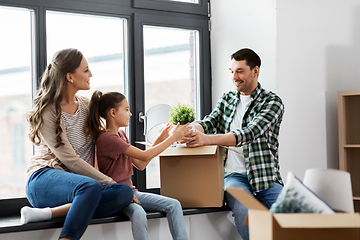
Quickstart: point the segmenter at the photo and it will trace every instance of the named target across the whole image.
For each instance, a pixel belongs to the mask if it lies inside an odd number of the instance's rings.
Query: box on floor
[[[243,224],[249,224],[249,234],[250,240],[305,240],[336,240],[340,239],[353,240],[359,240],[360,217],[359,213],[342,213],[330,214],[296,213],[292,214],[288,213],[272,213],[256,199],[243,189],[237,188],[227,188],[227,192],[231,194],[239,201],[248,208],[248,216],[246,222]]]

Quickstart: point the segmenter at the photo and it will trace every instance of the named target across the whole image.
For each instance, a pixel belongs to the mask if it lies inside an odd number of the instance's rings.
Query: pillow
[[[287,176],[287,180],[275,203],[271,206],[270,211],[274,213],[324,213],[328,214],[335,213],[328,205],[309,189],[290,171]]]

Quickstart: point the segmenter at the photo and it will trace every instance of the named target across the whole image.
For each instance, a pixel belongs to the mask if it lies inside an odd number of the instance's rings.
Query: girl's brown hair
[[[95,141],[101,132],[106,131],[106,126],[104,120],[105,120],[110,109],[114,108],[116,109],[126,97],[122,94],[118,92],[108,92],[104,94],[100,90],[95,90],[91,98],[89,110],[91,111],[85,124],[85,132],[87,137],[91,135]]]

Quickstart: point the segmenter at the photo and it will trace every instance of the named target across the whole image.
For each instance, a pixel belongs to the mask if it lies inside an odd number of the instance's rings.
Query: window
[[[151,26],[144,26],[144,69],[145,91],[145,109],[147,110],[156,104],[165,103],[172,105],[176,105],[177,103],[186,104],[196,108],[196,89],[198,80],[197,75],[197,64],[198,55],[196,50],[198,47],[198,31]]]
[[[28,132],[28,125],[25,119],[25,113],[31,109],[31,102],[32,98],[31,93],[32,80],[31,69],[31,18],[33,13],[31,10],[18,8],[0,6],[0,31],[2,36],[0,42],[0,85],[0,133],[2,137],[0,139],[0,150],[1,154],[0,163],[1,167],[0,174],[0,198],[8,198],[25,195],[25,177],[26,163],[32,154],[32,145],[27,136]]]
[[[130,120],[130,125],[126,130],[131,143],[135,146],[135,141],[144,141],[143,123],[139,122],[139,114],[155,104],[164,103],[169,97],[158,94],[159,87],[164,87],[166,92],[171,95],[171,105],[181,102],[195,107],[199,119],[211,110],[210,41],[208,26],[208,0],[102,0],[62,1],[28,0],[0,0],[0,32],[2,37],[0,41],[0,113],[1,121],[0,132],[4,137],[0,140],[2,151],[0,177],[0,198],[25,197],[25,179],[26,163],[33,153],[33,146],[28,137],[28,124],[25,118],[25,113],[32,109],[32,100],[40,83],[41,76],[56,51],[66,48],[77,48],[83,53],[93,74],[90,91],[79,92],[79,94],[89,97],[96,88],[102,91],[120,91],[127,95],[133,116]],[[134,171],[133,182],[140,191],[158,191],[158,172],[154,166],[145,171]],[[147,181],[147,175],[151,175],[151,168],[155,168],[155,181]]]
[[[125,62],[126,58],[124,55],[126,47],[124,36],[126,36],[126,32],[127,20],[123,18],[110,17],[84,14],[79,14],[51,11],[47,11],[46,17],[47,23],[47,63],[50,63],[55,52],[61,49],[70,48],[76,48],[81,51],[88,62],[91,71],[93,75],[90,84],[91,88],[90,91],[81,91],[77,94],[90,98],[93,90],[100,90],[104,92],[113,91],[118,91],[124,94],[125,72]]]
[[[174,28],[161,27],[145,25],[143,30],[144,32],[144,70],[145,92],[145,106],[146,112],[153,106],[157,104],[166,104],[173,106],[179,103],[183,105],[189,105],[196,110],[198,100],[196,95],[198,83],[198,53],[197,51],[199,43],[198,38],[198,31]],[[146,176],[147,188],[160,188],[160,175],[159,162],[158,157],[150,162],[146,169]]]

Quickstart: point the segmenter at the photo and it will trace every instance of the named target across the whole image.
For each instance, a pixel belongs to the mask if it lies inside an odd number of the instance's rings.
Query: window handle
[[[140,112],[139,115],[139,122],[144,123],[144,133],[142,134],[146,135],[147,129],[146,130],[147,126],[147,119],[146,114],[145,116],[143,112]]]

